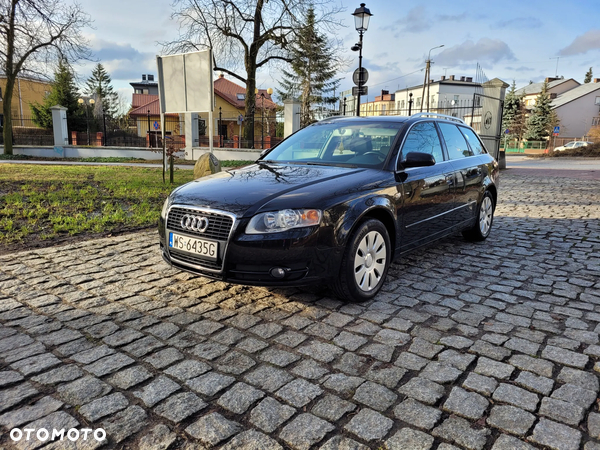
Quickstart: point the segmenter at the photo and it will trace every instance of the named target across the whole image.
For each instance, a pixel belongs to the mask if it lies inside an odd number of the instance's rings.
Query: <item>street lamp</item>
[[[355,19],[355,27],[359,35],[359,43],[352,47],[352,51],[359,51],[359,77],[357,98],[356,111],[356,115],[360,117],[360,99],[363,82],[362,69],[362,56],[363,34],[367,31],[370,19],[372,15],[369,9],[365,7],[365,3],[361,3],[359,8],[354,11],[353,15]]]
[[[444,47],[443,43],[442,45],[437,46],[430,49],[428,54],[428,58],[426,62],[425,78],[424,80],[422,96],[421,107],[420,111],[423,112],[423,104],[425,100],[425,88],[427,85],[427,112],[429,112],[429,95],[430,73],[430,67],[431,61],[430,59],[431,51],[438,48]]]
[[[78,100],[78,104],[80,105],[84,105],[86,113],[86,118],[87,138],[87,145],[90,146],[89,123],[88,103],[92,108],[95,103],[95,101],[93,98],[89,98],[87,104],[83,98],[79,98]]]
[[[260,93],[261,101],[261,149],[264,149],[264,103],[265,93],[264,91]],[[268,88],[266,91],[267,94],[270,95],[274,92],[272,88]],[[255,93],[258,94],[259,90],[255,88]]]

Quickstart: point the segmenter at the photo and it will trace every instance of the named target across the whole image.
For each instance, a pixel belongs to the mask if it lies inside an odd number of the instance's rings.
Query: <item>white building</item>
[[[580,85],[557,96],[552,101],[551,106],[556,113],[559,119],[560,131],[559,137],[579,138],[580,139],[587,135],[591,127],[600,125],[600,78],[595,78],[594,82]]]

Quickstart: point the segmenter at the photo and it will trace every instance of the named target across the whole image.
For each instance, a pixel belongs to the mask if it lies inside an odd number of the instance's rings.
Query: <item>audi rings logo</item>
[[[181,219],[180,223],[181,227],[185,230],[199,232],[204,232],[208,228],[209,222],[206,217],[190,215],[191,214],[185,214]]]

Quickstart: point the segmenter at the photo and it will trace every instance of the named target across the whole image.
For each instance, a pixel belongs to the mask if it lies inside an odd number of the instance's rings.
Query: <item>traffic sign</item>
[[[244,116],[241,114],[240,114],[237,119],[237,124],[240,125],[241,125],[244,119]]]
[[[158,121],[154,121],[153,126],[155,130],[159,130],[160,126]]]
[[[361,86],[360,91],[360,95],[368,95],[368,86]],[[360,87],[356,86],[352,88],[352,95],[355,96],[359,95],[359,88]]]
[[[366,68],[362,68],[358,69],[358,68],[354,71],[353,76],[353,82],[358,86],[362,84],[364,85],[368,80],[369,76],[368,72]]]
[[[560,132],[560,126],[555,126],[553,132],[554,134],[558,135]]]

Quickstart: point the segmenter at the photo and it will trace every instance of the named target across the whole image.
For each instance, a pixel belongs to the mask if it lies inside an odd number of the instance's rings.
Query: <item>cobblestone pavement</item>
[[[316,290],[276,290],[227,285],[170,269],[160,260],[156,233],[139,233],[0,257],[0,448],[104,448],[343,449],[383,448],[408,450],[433,449],[600,449],[600,415],[598,405],[600,358],[600,182],[564,178],[508,176],[502,178],[501,197],[491,238],[483,244],[466,243],[459,235],[417,252],[393,265],[383,292],[367,304],[344,304]],[[104,428],[109,440],[99,445],[95,440],[72,442],[11,441],[7,432],[13,428]]]

